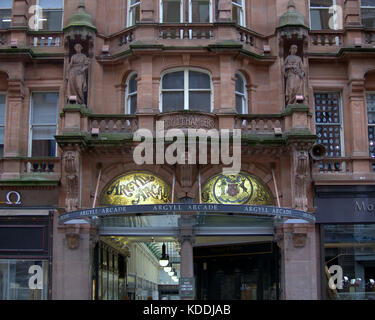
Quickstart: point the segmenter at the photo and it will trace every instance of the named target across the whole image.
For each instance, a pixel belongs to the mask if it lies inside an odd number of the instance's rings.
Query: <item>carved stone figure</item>
[[[294,171],[295,175],[295,202],[294,207],[298,210],[307,211],[308,207],[307,204],[307,180],[308,160],[308,156],[307,151],[296,151],[294,156],[295,165],[294,163],[295,169]]]
[[[78,160],[76,155],[74,151],[67,151],[64,156],[65,165],[66,179],[66,193],[65,208],[67,212],[74,211],[78,209]]]
[[[303,95],[304,81],[305,73],[303,69],[303,63],[301,58],[296,55],[298,49],[297,45],[292,45],[290,48],[289,54],[285,60],[284,67],[284,73],[286,85],[286,93],[285,91],[287,105],[296,103],[296,95]]]
[[[79,43],[74,46],[74,50],[77,52],[71,58],[71,60],[68,66],[68,74],[67,78],[68,84],[68,97],[72,96],[76,96],[77,100],[77,104],[86,104],[86,94],[88,89],[87,84],[87,80],[88,70],[90,62],[89,58],[81,52],[83,48]]]

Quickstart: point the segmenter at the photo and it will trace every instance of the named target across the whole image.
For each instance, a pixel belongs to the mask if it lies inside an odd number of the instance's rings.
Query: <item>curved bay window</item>
[[[126,98],[125,113],[134,115],[136,113],[137,107],[137,74],[134,74],[130,75],[127,82],[126,91]]]
[[[246,86],[246,82],[244,77],[240,74],[236,74],[235,78],[236,78],[235,88],[236,102],[236,111],[240,114],[244,114],[248,113],[247,110],[247,101]]]
[[[210,75],[204,72],[188,69],[169,72],[162,76],[161,89],[161,103],[160,110],[163,112],[167,112],[185,110],[199,111],[209,113],[212,109],[212,89]]]

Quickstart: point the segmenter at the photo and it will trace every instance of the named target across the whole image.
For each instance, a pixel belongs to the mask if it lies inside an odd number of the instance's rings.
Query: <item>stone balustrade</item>
[[[310,31],[310,47],[339,47],[344,45],[344,33],[345,32],[341,31],[331,30],[333,31]]]
[[[190,24],[186,25],[178,24],[160,24],[158,27],[158,34],[159,39],[168,39],[172,40],[176,39],[187,40],[200,40],[198,39],[205,40],[212,39],[215,37],[214,32],[214,28],[212,24]]]
[[[137,124],[137,120],[135,116],[127,115],[90,115],[88,119],[88,128],[90,133],[95,132],[95,129],[98,129],[98,133],[131,133],[137,130],[138,126]]]
[[[240,129],[244,132],[251,133],[275,133],[275,129],[281,129],[281,131],[285,131],[285,123],[283,117],[280,115],[238,115],[236,123],[236,128]]]
[[[345,174],[352,173],[353,171],[353,160],[349,158],[341,157],[343,158],[326,158],[322,160],[314,160],[313,163],[313,173],[318,174]]]
[[[62,33],[36,33],[34,34],[30,34],[28,37],[28,45],[31,47],[62,47],[63,45],[63,37]]]
[[[33,174],[59,174],[61,170],[60,165],[60,158],[26,158],[21,160],[21,168],[23,168],[22,173]]]

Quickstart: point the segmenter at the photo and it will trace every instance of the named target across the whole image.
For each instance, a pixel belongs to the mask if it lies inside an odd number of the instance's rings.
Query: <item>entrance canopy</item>
[[[214,204],[159,204],[157,205],[139,205],[117,206],[103,207],[81,210],[64,214],[59,217],[59,224],[71,220],[89,218],[105,217],[124,216],[160,215],[194,215],[198,216],[208,214],[221,214],[235,216],[250,216],[276,218],[300,219],[315,223],[315,215],[305,212],[288,208],[282,208],[273,206],[251,205],[236,205]]]

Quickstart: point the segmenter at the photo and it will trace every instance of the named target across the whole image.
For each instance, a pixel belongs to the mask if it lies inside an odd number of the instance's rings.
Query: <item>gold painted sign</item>
[[[131,172],[114,179],[104,190],[101,200],[101,205],[130,205],[153,204],[167,204],[171,202],[171,188],[168,184],[158,177],[151,173],[145,172]]]
[[[208,180],[202,189],[202,202],[205,203],[230,204],[236,204],[241,205],[245,204],[254,205],[271,205],[274,203],[273,198],[267,187],[262,184],[258,179],[249,174],[244,172],[241,172],[237,174],[226,174],[228,175],[220,174],[216,175]]]

